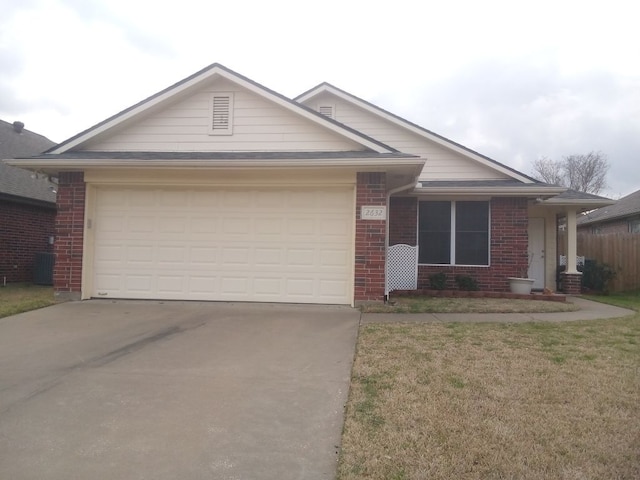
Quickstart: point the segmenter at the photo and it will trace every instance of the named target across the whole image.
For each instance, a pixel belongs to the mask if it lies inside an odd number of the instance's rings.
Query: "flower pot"
[[[535,280],[534,279],[513,277],[508,277],[511,292],[518,294],[524,294],[526,295],[531,293],[532,287]]]

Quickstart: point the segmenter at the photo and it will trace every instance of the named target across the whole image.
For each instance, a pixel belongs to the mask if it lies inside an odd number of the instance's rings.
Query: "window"
[[[210,129],[209,134],[214,135],[231,135],[233,132],[233,93],[216,93],[211,97],[210,108]]]
[[[419,245],[419,263],[424,264],[479,265],[485,266],[489,264],[489,203],[484,201],[421,201],[419,207],[418,241]]]
[[[640,233],[640,219],[634,219],[629,222],[629,232],[632,233]]]

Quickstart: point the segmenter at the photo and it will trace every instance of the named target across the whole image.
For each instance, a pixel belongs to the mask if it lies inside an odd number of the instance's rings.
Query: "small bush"
[[[435,290],[443,290],[446,288],[447,278],[446,274],[443,272],[433,274],[428,277],[429,279],[430,287]]]
[[[467,275],[455,275],[455,282],[460,290],[469,291],[475,291],[480,290],[477,281],[473,278]]]
[[[582,272],[582,287],[599,292],[608,292],[608,284],[616,275],[616,271],[609,265],[604,263],[600,263],[594,260],[586,260]]]

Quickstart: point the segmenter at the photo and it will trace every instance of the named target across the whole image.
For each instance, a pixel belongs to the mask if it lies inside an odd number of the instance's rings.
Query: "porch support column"
[[[577,254],[577,210],[574,208],[568,208],[566,212],[566,234],[567,241],[566,250],[567,254],[566,265],[566,269],[563,273],[563,287],[564,293],[576,295],[581,293],[581,281],[582,273],[577,270],[576,258]]]

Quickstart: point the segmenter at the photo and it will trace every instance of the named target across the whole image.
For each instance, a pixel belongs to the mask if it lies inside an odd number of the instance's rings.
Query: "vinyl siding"
[[[324,93],[307,102],[308,106],[316,110],[321,105],[335,105],[335,116],[336,120],[395,148],[403,152],[418,155],[428,160],[420,176],[420,180],[482,180],[505,179],[509,178],[504,174],[463,156],[423,137],[398,126],[328,93]]]
[[[164,110],[154,112],[135,123],[127,126],[110,137],[97,141],[85,149],[93,151],[339,151],[362,150],[361,146],[313,123],[230,82],[219,79],[193,95],[178,101]],[[212,93],[234,92],[233,135],[209,135],[210,104]]]

